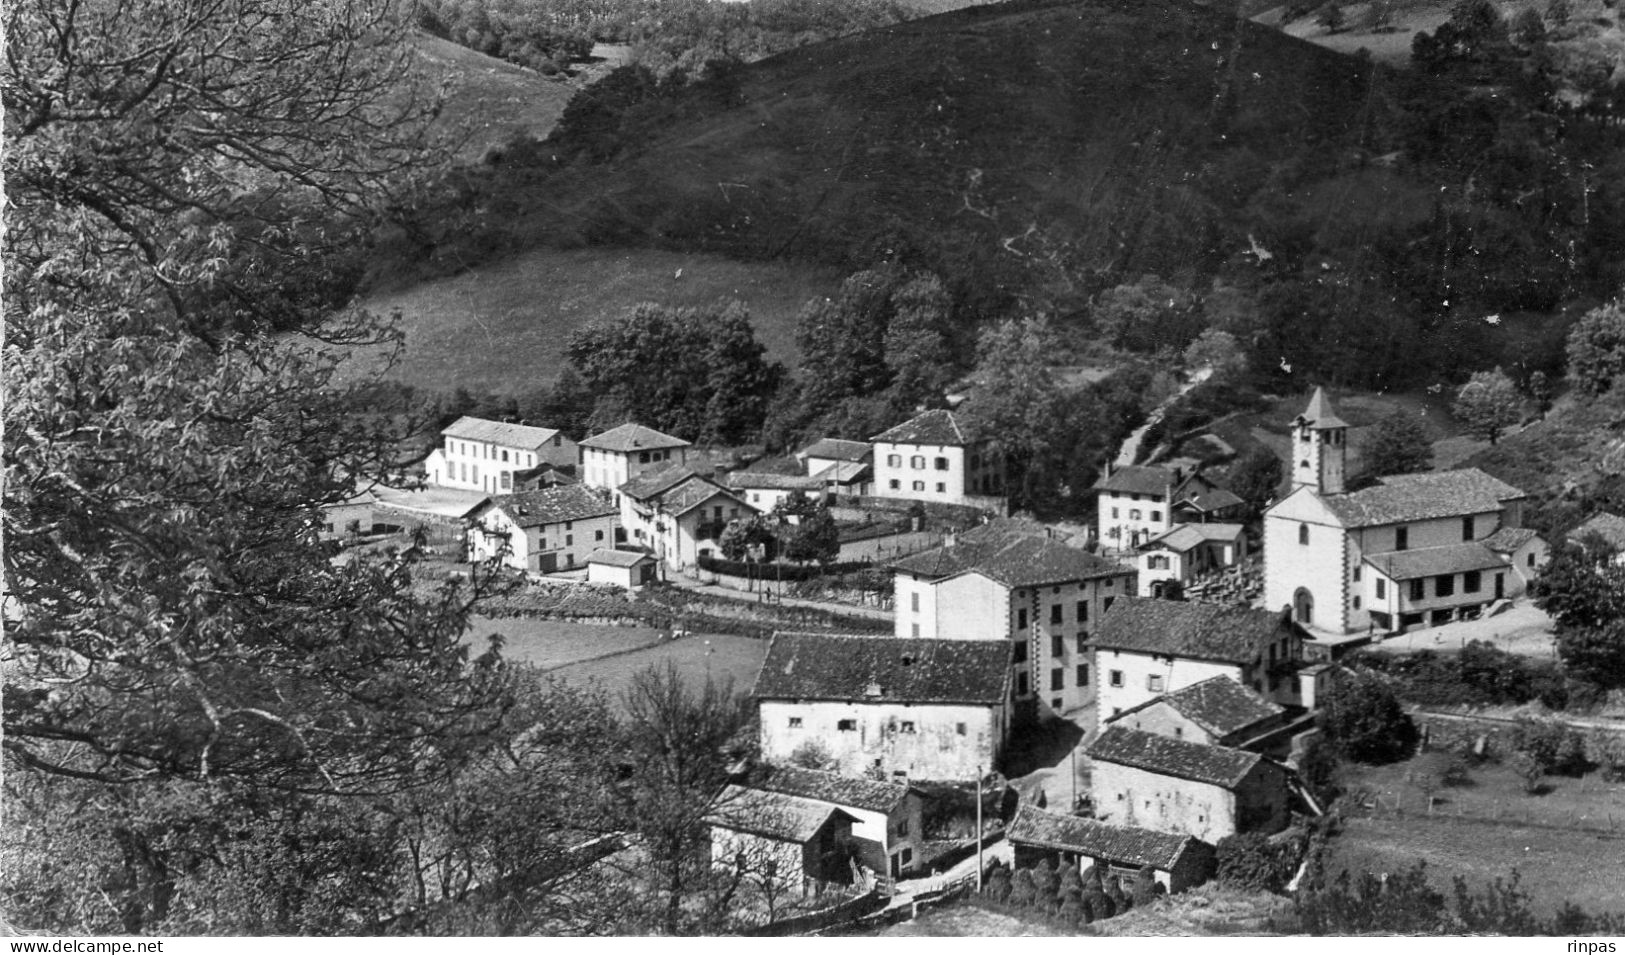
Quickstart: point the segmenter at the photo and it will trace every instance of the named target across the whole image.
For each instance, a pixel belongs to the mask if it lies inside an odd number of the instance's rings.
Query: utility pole
[[[982,769],[979,765],[976,786],[976,822],[977,858],[976,885],[979,896],[983,888],[983,818]]]

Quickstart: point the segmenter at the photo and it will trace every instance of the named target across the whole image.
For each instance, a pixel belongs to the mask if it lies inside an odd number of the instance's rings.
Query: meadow
[[[628,689],[635,674],[652,666],[663,666],[670,661],[691,688],[698,690],[709,677],[719,685],[731,681],[734,692],[740,694],[748,693],[754,684],[767,649],[767,641],[741,636],[694,634],[667,643],[624,654],[586,661],[557,668],[552,674],[572,682],[598,681],[613,699],[618,699]]]
[[[548,670],[611,654],[654,645],[663,638],[665,632],[649,627],[614,627],[532,617],[490,617],[477,615],[471,618],[469,641],[482,649],[487,637],[494,634],[502,637],[504,658]]]

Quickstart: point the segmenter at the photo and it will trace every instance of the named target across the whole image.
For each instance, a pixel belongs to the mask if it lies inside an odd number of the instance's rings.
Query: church
[[[1341,420],[1323,390],[1317,388],[1306,410],[1293,421],[1292,490],[1264,514],[1264,607],[1273,610],[1288,608],[1299,625],[1330,633],[1397,632],[1477,617],[1498,602],[1520,596],[1547,559],[1547,545],[1534,531],[1521,527],[1525,493],[1474,468],[1384,477],[1374,486],[1351,492],[1346,489],[1347,423]]]

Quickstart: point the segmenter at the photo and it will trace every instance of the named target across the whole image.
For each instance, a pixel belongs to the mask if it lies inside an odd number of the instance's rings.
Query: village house
[[[1216,676],[1161,695],[1106,719],[1106,727],[1119,726],[1206,745],[1251,749],[1286,722],[1286,711],[1281,705],[1266,700],[1228,676]]]
[[[780,632],[772,638],[752,694],[759,707],[761,757],[783,763],[808,746],[825,749],[843,775],[873,774],[885,779],[962,781],[976,779],[999,766],[1010,725],[1010,642],[1002,640],[918,640],[879,636]]]
[[[807,476],[816,476],[833,466],[846,464],[851,465],[869,465],[873,458],[873,446],[866,442],[832,438],[823,438],[795,453],[796,460],[801,463]]]
[[[1182,469],[1146,466],[1120,466],[1111,468],[1096,482],[1098,539],[1103,549],[1130,551],[1181,524],[1217,521],[1237,517],[1244,501],[1195,470],[1187,474]]]
[[[577,444],[555,429],[541,428],[464,416],[442,431],[443,445],[431,452],[425,463],[428,484],[498,494],[516,492],[515,475],[545,466],[573,469],[577,462]]]
[[[923,841],[923,799],[920,793],[905,784],[818,771],[783,765],[765,766],[749,784],[750,788],[789,795],[830,805],[852,817],[850,844],[856,861],[877,873],[895,878],[907,873],[920,863]]]
[[[672,568],[680,569],[716,552],[717,542],[728,521],[753,515],[757,512],[739,495],[683,466],[669,465],[657,470],[649,470],[617,488],[622,523],[627,535],[626,542],[645,549]]]
[[[817,502],[823,500],[826,487],[823,479],[813,476],[744,471],[735,471],[724,475],[722,479],[725,486],[732,490],[759,512],[766,513],[798,494],[811,501]]]
[[[1625,518],[1605,511],[1597,513],[1570,532],[1567,536],[1567,541],[1584,547],[1587,539],[1593,536],[1600,537],[1604,544],[1615,552],[1613,560],[1615,564],[1625,564]]]
[[[1092,790],[1096,816],[1104,822],[1190,835],[1211,844],[1236,833],[1272,834],[1288,826],[1291,797],[1286,769],[1258,753],[1198,743],[1115,726],[1098,737],[1086,750],[1092,764]]]
[[[1029,868],[1046,859],[1081,871],[1093,866],[1103,879],[1115,875],[1124,885],[1144,868],[1150,865],[1156,881],[1172,894],[1205,883],[1216,866],[1214,847],[1189,835],[1111,824],[1048,811],[1023,803],[1007,829],[1006,837],[1013,847],[1015,868]]]
[[[517,570],[543,574],[575,568],[583,564],[589,552],[612,545],[617,525],[617,508],[604,497],[582,485],[570,485],[494,497],[475,509],[470,516],[468,537],[470,560],[487,560],[503,552],[503,563]]]
[[[979,497],[992,497],[1003,493],[1004,476],[1001,458],[991,450],[989,438],[978,433],[979,423],[965,414],[939,410],[926,411],[871,438],[873,447],[874,493],[879,497],[966,504]]]
[[[1023,521],[997,520],[959,535],[952,543],[898,560],[891,565],[894,575],[895,632],[898,637],[976,640],[1003,638],[1013,643],[1012,682],[1019,721],[1059,716],[1087,723],[1093,719],[1094,685],[1091,675],[1094,655],[1090,640],[1091,621],[1098,621],[1118,596],[1133,596],[1135,571],[1049,537],[1041,525]]]
[[[1094,635],[1097,663],[1096,726],[1103,727],[1106,720],[1163,695],[1215,677],[1225,677],[1275,703],[1291,706],[1302,705],[1303,632],[1283,613],[1212,604],[1142,598],[1122,598],[1105,613]]]
[[[651,470],[684,466],[692,443],[635,423],[627,423],[583,440],[580,444],[581,479],[589,486],[616,492],[621,486]]]
[[[599,549],[589,554],[587,560],[587,583],[620,587],[627,590],[635,590],[658,580],[658,561],[649,554],[641,552],[609,549]]]
[[[853,817],[827,802],[729,785],[704,819],[710,831],[712,867],[724,871],[740,871],[759,879],[775,879],[784,888],[798,887],[803,893],[814,884],[848,884],[853,880],[850,866]]]
[[[323,540],[346,539],[373,533],[377,498],[371,491],[362,491],[342,501],[321,506],[318,537]]]
[[[1474,468],[1383,477],[1377,485],[1350,493],[1345,486],[1347,427],[1319,388],[1303,414],[1295,420],[1291,493],[1267,509],[1264,518],[1264,603],[1270,609],[1289,608],[1299,624],[1333,634],[1400,631],[1474,617],[1498,601],[1519,596],[1545,562],[1546,543],[1521,526],[1525,493]]]
[[[1244,525],[1232,523],[1196,523],[1178,525],[1150,539],[1138,547],[1139,591],[1141,596],[1162,596],[1173,584],[1182,592],[1194,581],[1238,564],[1246,559],[1248,551]]]

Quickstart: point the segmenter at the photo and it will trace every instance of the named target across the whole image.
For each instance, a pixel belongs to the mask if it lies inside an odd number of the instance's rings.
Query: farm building
[[[1086,752],[1093,762],[1092,779],[1096,815],[1103,821],[1124,826],[1142,826],[1172,833],[1184,833],[1210,843],[1239,832],[1275,833],[1287,825],[1290,796],[1286,769],[1259,754],[1232,748],[1206,745],[1121,727],[1110,727],[1089,746]]]
[[[1119,726],[1206,745],[1241,747],[1285,722],[1285,710],[1277,704],[1267,701],[1228,676],[1216,676],[1155,698],[1107,719],[1106,726]]]
[[[470,514],[469,548],[472,560],[487,560],[504,552],[503,562],[512,568],[535,573],[550,573],[579,566],[592,551],[612,545],[617,524],[615,505],[583,485],[567,485],[492,498]]]
[[[875,872],[896,877],[903,875],[917,864],[923,839],[923,798],[908,785],[779,765],[764,767],[749,784],[754,789],[779,793],[828,804],[852,816],[851,842],[855,859]]]
[[[602,584],[615,586],[630,590],[655,582],[658,574],[658,562],[650,555],[641,552],[601,549],[589,554],[586,562],[588,570],[587,580],[589,584]]]
[[[1016,867],[1025,868],[1047,859],[1083,870],[1093,865],[1103,877],[1116,874],[1120,879],[1134,877],[1144,866],[1152,867],[1157,882],[1170,892],[1179,892],[1206,882],[1214,870],[1215,858],[1213,846],[1189,835],[1104,823],[1022,805],[1007,830],[1007,839],[1013,845]]]
[[[875,636],[780,632],[772,638],[752,694],[759,704],[760,748],[763,759],[786,762],[811,742],[825,748],[837,763],[837,771],[849,775],[875,774],[889,779],[974,780],[999,765],[1010,724],[1010,642],[1002,640],[917,640]]]
[[[851,837],[852,817],[829,803],[731,785],[726,788],[705,820],[711,831],[711,863],[716,869],[738,870],[786,879],[796,872],[804,888],[810,883],[851,883]]]

